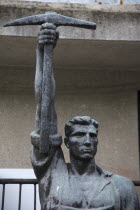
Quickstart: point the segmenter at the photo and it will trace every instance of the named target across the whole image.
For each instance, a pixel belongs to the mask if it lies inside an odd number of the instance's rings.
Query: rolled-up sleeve
[[[46,173],[51,162],[54,156],[56,151],[60,148],[62,142],[62,138],[60,134],[58,134],[50,136],[50,142],[51,142],[49,146],[49,153],[43,154],[39,152],[39,135],[34,132],[32,132],[31,135],[31,142],[33,146],[33,147],[30,154],[31,162],[36,176],[38,180],[40,180],[44,174],[45,173]]]

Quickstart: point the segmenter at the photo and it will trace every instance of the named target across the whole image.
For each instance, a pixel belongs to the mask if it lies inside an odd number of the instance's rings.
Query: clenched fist
[[[50,23],[46,23],[42,24],[42,25],[40,29],[40,31],[38,35],[38,39],[39,41],[38,40],[39,45],[49,44],[53,44],[53,47],[55,47],[58,39],[59,37],[59,31],[57,30],[55,25]]]

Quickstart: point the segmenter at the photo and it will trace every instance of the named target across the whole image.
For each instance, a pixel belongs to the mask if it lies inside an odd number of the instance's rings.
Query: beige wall
[[[114,92],[110,93],[94,93],[83,95],[81,90],[78,95],[76,94],[66,94],[59,92],[56,98],[56,104],[58,115],[58,121],[59,131],[63,134],[64,123],[70,118],[76,115],[90,115],[100,122],[99,145],[97,161],[103,168],[122,175],[128,176],[129,178],[138,180],[139,178],[138,133],[137,124],[137,93],[134,91]],[[0,139],[1,143],[0,162],[0,168],[26,168],[31,167],[29,156],[29,151],[31,147],[29,134],[34,128],[34,117],[35,111],[34,96],[30,94],[23,94],[22,93],[14,94],[0,93],[0,124],[1,132]],[[68,161],[68,151],[63,146],[66,158]]]

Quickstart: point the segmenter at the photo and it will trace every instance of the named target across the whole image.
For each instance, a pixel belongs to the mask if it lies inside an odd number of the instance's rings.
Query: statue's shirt
[[[137,195],[135,191],[134,187],[132,183],[129,179],[111,173],[103,170],[97,166],[96,167],[99,175],[95,180],[94,175],[82,177],[77,176],[73,175],[71,169],[70,164],[66,164],[63,155],[61,148],[60,148],[50,150],[50,156],[44,157],[39,154],[37,149],[34,150],[31,157],[33,166],[37,177],[39,181],[39,185],[41,205],[41,210],[79,210],[77,209],[86,210],[140,210]]]

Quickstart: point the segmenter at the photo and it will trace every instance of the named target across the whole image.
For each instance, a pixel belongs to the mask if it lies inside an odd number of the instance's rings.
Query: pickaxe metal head
[[[47,22],[50,23],[54,24],[56,27],[61,26],[73,26],[83,28],[95,30],[96,28],[96,23],[91,22],[83,20],[80,20],[75,18],[64,16],[60,14],[58,14],[54,12],[46,12],[45,14],[30,16],[22,18],[9,22],[4,25],[4,27],[13,26],[31,25],[40,25]]]

